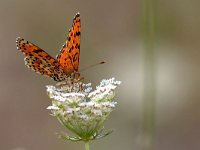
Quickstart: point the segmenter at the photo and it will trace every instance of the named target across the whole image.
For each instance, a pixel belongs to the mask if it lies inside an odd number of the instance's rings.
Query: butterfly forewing
[[[70,73],[75,71],[78,72],[79,61],[80,47],[80,31],[81,27],[80,18],[80,14],[78,13],[74,16],[73,23],[71,29],[69,30],[68,37],[59,54],[57,57],[58,62],[65,68],[67,74],[71,74]]]

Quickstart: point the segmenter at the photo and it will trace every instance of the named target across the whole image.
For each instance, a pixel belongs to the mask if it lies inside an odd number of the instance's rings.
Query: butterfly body
[[[73,79],[78,81],[80,77],[79,70],[78,71],[79,65],[80,45],[80,26],[81,28],[80,19],[80,15],[78,12],[74,17],[72,26],[70,30],[69,31],[67,39],[65,43],[61,49],[59,55],[58,53],[57,59],[55,59],[46,52],[37,46],[30,42],[29,42],[22,38],[17,38],[16,41],[17,49],[21,51],[26,57],[24,58],[25,64],[28,67],[36,72],[46,76],[50,77],[56,81],[63,81],[68,79],[69,78]]]

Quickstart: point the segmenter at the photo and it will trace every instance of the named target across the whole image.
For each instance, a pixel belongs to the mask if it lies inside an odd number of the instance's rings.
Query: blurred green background
[[[144,102],[144,57],[142,9],[143,2],[138,0],[110,1],[103,0],[99,1],[85,0],[60,0],[56,1],[50,0],[20,0],[16,1],[12,0],[0,0],[0,66],[1,70],[0,77],[0,150],[50,150],[83,149],[83,143],[78,143],[66,142],[57,138],[56,132],[64,131],[63,127],[59,124],[57,120],[49,115],[50,111],[45,109],[51,103],[46,94],[45,85],[50,84],[56,84],[51,79],[41,76],[26,68],[23,61],[24,55],[16,49],[15,38],[19,36],[34,43],[54,56],[58,53],[66,38],[68,30],[71,26],[73,17],[78,10],[81,15],[81,44],[80,69],[96,63],[100,61],[105,61],[108,63],[86,70],[80,74],[85,77],[85,82],[92,82],[94,87],[101,79],[106,78],[115,77],[123,82],[118,88],[115,99],[118,103],[117,109],[111,115],[105,126],[106,129],[114,129],[115,132],[103,139],[91,143],[91,150],[112,149],[119,150],[123,149],[130,150],[141,150],[144,143],[141,137]],[[199,16],[200,12],[200,1],[196,0],[176,0],[172,1],[160,0],[154,1],[155,15],[156,42],[155,47],[155,77],[156,97],[155,150],[200,150],[200,145],[200,69],[200,20]]]

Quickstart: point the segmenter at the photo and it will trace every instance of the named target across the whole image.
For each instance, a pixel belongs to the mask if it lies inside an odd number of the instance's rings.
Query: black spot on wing
[[[81,32],[80,34],[80,31],[79,31],[75,33],[75,36],[80,36]]]
[[[69,53],[71,53],[72,49],[71,47],[69,50]]]
[[[44,51],[41,49],[36,49],[32,51],[35,53],[39,53]]]
[[[80,44],[76,43],[75,48],[80,49]]]
[[[48,60],[52,59],[52,57],[48,55],[46,55],[46,59]]]

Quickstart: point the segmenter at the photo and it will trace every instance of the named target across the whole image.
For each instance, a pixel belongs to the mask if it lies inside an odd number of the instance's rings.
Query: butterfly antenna
[[[91,65],[80,70],[80,72],[82,72],[88,69],[96,66],[99,65],[106,63],[105,61],[102,61],[96,64]]]

